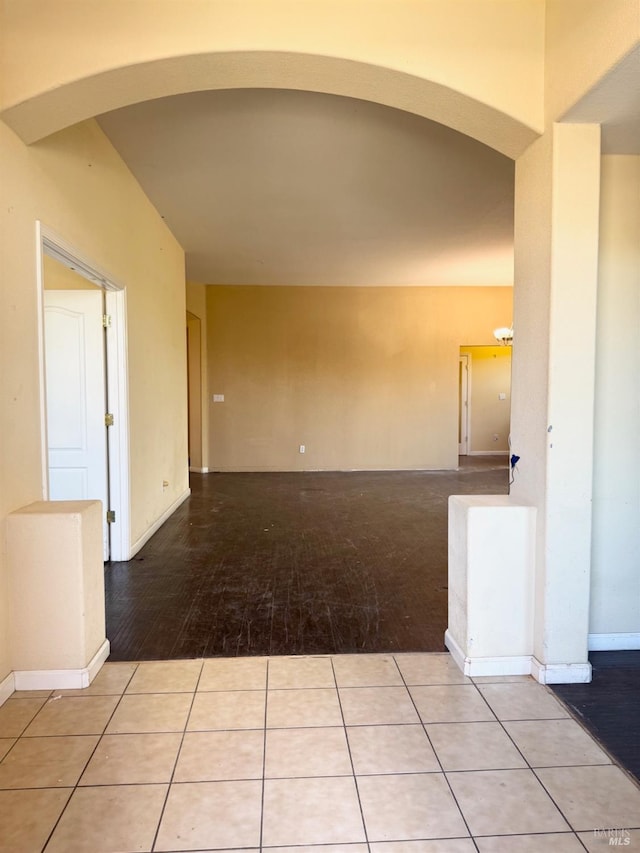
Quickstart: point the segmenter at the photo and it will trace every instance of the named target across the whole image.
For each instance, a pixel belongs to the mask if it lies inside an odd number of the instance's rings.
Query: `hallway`
[[[505,457],[461,457],[458,471],[191,474],[192,495],[130,562],[106,564],[107,636],[111,644],[111,661],[258,655],[283,655],[442,651],[447,617],[447,499],[450,494],[501,494],[508,489]]]

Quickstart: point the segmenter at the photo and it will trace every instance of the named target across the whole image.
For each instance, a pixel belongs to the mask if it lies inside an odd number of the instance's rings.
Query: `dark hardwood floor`
[[[106,564],[107,635],[111,643],[111,660],[142,660],[222,656],[444,650],[443,637],[447,621],[447,499],[450,494],[498,494],[507,492],[506,460],[487,457],[465,457],[458,471],[428,472],[233,474],[192,475],[190,499],[171,517],[132,561]],[[640,780],[640,652],[592,653],[594,681],[587,685],[557,685],[552,688],[574,714],[630,773]]]
[[[447,499],[450,494],[507,492],[507,460],[501,457],[463,457],[458,471],[421,472],[205,474],[191,476],[192,495],[162,527],[132,561],[106,564],[107,635],[111,644],[111,660],[140,660],[222,656],[407,651],[442,651],[447,617]]]
[[[640,651],[619,651],[615,652],[591,652],[589,657],[592,664],[593,680],[588,684],[571,684],[553,685],[552,689],[565,703],[571,712],[603,745],[612,756],[618,761],[640,782]]]

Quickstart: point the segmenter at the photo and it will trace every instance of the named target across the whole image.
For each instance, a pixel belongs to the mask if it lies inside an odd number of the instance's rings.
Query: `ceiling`
[[[640,155],[640,45],[633,50],[564,115],[565,121],[600,123],[602,127],[602,150],[604,154],[631,155]]]
[[[510,159],[468,137],[422,117],[366,101],[312,92],[266,89],[239,89],[191,93],[145,102],[102,115],[100,124],[184,249],[188,280],[211,284],[359,286],[513,285],[514,164]],[[565,121],[601,123],[604,154],[640,154],[640,45],[612,70],[563,117]]]
[[[240,89],[186,94],[133,105],[99,117],[100,124],[185,250],[188,280],[209,284],[362,286],[513,285],[513,161],[465,135],[415,115],[357,99],[301,91]]]

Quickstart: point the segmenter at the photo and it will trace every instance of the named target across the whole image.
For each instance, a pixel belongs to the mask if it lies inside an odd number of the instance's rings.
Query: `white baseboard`
[[[109,655],[110,649],[110,643],[106,639],[86,667],[79,669],[15,671],[13,675],[15,684],[15,689],[24,691],[35,690],[80,689],[87,688]]]
[[[444,643],[464,675],[471,677],[509,675],[531,675],[531,656],[516,656],[471,658],[465,655],[462,649],[446,629]]]
[[[588,647],[589,651],[609,651],[632,650],[640,650],[640,633],[611,633],[607,634],[588,634]]]
[[[507,456],[510,452],[507,450],[492,451],[486,450],[481,450],[479,451],[470,451],[465,455],[472,456]]]
[[[15,690],[15,681],[14,674],[12,671],[0,684],[0,706],[12,695]]]
[[[202,474],[209,473],[209,468],[207,467],[200,467],[190,466],[189,468],[189,472],[196,473],[200,473]]]
[[[177,500],[173,502],[157,520],[131,547],[128,559],[132,559],[135,555],[158,530],[164,523],[179,507],[191,494],[191,490],[187,489]]]
[[[444,645],[449,651],[460,670],[464,673],[466,658],[461,648],[453,638],[448,628],[446,629],[444,637]]]
[[[592,679],[592,668],[590,663],[549,664],[545,665],[541,663],[533,656],[531,673],[536,680],[543,684],[556,684],[589,683]]]
[[[303,469],[297,468],[287,468],[280,466],[242,466],[226,467],[222,466],[208,469],[208,473],[295,473],[299,474],[318,473],[378,473],[424,472],[428,473],[444,471],[454,472],[459,470],[457,464],[445,467],[413,467],[399,468],[395,467],[389,468],[345,468],[327,467],[321,468],[307,467]]]
[[[582,683],[589,683],[592,677],[591,663],[548,664],[544,665],[533,656],[484,657],[472,658],[466,655],[447,629],[445,633],[445,645],[464,675],[471,677],[509,675],[531,675],[539,682],[543,684]]]
[[[87,686],[90,684],[98,673],[109,656],[110,652],[110,641],[105,638],[105,639],[94,656],[89,663],[86,669],[88,670],[89,680]]]

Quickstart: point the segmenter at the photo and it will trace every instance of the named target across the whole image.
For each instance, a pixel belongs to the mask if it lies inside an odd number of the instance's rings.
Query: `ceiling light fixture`
[[[495,338],[501,345],[506,346],[511,346],[513,342],[513,327],[502,327],[494,329],[493,334]]]

